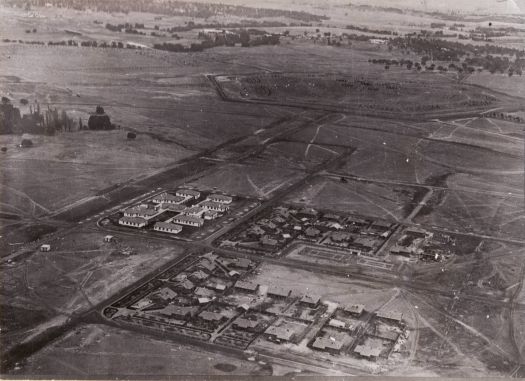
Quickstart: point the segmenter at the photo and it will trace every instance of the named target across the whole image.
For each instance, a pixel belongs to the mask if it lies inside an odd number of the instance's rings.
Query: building
[[[265,332],[266,337],[270,340],[278,342],[289,342],[293,340],[295,336],[295,332],[291,329],[286,327],[282,327],[270,326]]]
[[[173,222],[178,224],[192,226],[196,227],[200,227],[203,225],[204,221],[203,219],[198,217],[185,215],[178,215],[180,216],[175,216],[172,221]]]
[[[317,337],[312,345],[313,348],[319,350],[325,351],[334,354],[339,354],[343,346],[343,342],[334,338],[330,337],[331,338],[323,337]]]
[[[204,220],[211,220],[215,219],[219,217],[219,213],[216,211],[211,210],[207,210],[203,213],[202,218],[203,216]]]
[[[164,300],[168,300],[173,299],[177,296],[177,293],[170,288],[166,287],[161,288],[156,294],[159,297]]]
[[[176,224],[163,222],[156,222],[154,226],[154,230],[157,231],[169,233],[173,234],[177,234],[181,232],[182,230],[182,226]]]
[[[122,225],[130,227],[139,228],[145,227],[147,225],[147,221],[143,218],[137,217],[123,217],[119,219],[119,224]]]
[[[189,291],[193,290],[195,286],[193,282],[188,279],[183,280],[185,281],[180,282],[180,283],[178,286],[187,291]]]
[[[330,319],[329,323],[327,324],[331,327],[341,329],[346,329],[346,325],[343,321],[335,319]]]
[[[235,258],[229,265],[229,267],[236,268],[244,269],[245,270],[249,269],[252,264],[251,260],[250,260],[246,258]]]
[[[305,295],[301,298],[300,302],[301,304],[309,307],[314,308],[318,306],[320,302],[320,298],[319,296],[315,296]]]
[[[231,204],[233,200],[233,198],[232,197],[218,194],[212,194],[208,196],[207,199],[208,200],[219,203],[226,204]]]
[[[250,282],[240,281],[240,280],[236,282],[234,287],[237,289],[247,292],[251,293],[255,293],[258,287],[258,284]]]
[[[178,306],[170,304],[163,309],[157,312],[163,315],[173,318],[181,320],[186,320],[192,317],[198,311],[198,307],[194,306]]]
[[[203,320],[209,322],[219,322],[225,317],[219,313],[212,312],[208,311],[203,311],[197,316]]]
[[[182,214],[188,216],[198,217],[200,218],[203,214],[205,211],[205,209],[199,206],[194,206],[189,208],[188,208],[183,211]]]
[[[198,270],[194,272],[189,276],[195,280],[203,280],[208,278],[209,276],[209,275],[201,270]]]
[[[199,202],[199,206],[206,209],[223,213],[229,210],[229,206],[226,204],[218,202],[210,201],[204,201],[200,203]]]
[[[140,206],[135,206],[124,210],[123,215],[124,213],[124,217],[137,217],[142,218],[148,220],[152,218],[161,213],[161,212],[158,211],[154,209],[150,209],[146,207]]]
[[[286,298],[290,295],[291,291],[277,286],[270,286],[267,291],[267,295],[272,297],[285,299]]]
[[[376,314],[376,318],[381,319],[387,321],[399,323],[402,321],[402,316],[404,315],[400,312],[394,311],[378,311]]]
[[[275,247],[278,245],[278,241],[275,239],[267,235],[264,235],[260,240],[261,245],[269,247]]]
[[[180,197],[188,198],[192,199],[198,199],[200,196],[200,192],[188,189],[180,189],[176,191],[176,195]]]
[[[206,288],[201,287],[197,287],[194,292],[194,295],[201,297],[210,298],[214,296],[215,294],[214,292]]]
[[[49,252],[51,250],[51,246],[48,244],[44,244],[40,246],[40,251],[43,252]]]
[[[320,230],[313,227],[308,227],[305,231],[305,235],[310,238],[315,238],[319,236],[321,232],[320,231]]]
[[[364,345],[357,345],[354,350],[355,353],[364,358],[375,361],[379,356],[382,350],[382,348],[377,345],[373,345],[368,343]]]
[[[364,305],[360,304],[354,304],[352,305],[348,305],[344,306],[343,311],[355,316],[360,317],[364,310]]]
[[[183,203],[186,199],[186,197],[184,197],[177,195],[173,195],[165,192],[155,196],[150,200],[153,202],[159,204],[179,204]]]
[[[250,331],[251,330],[255,330],[257,327],[259,323],[257,321],[251,320],[244,318],[239,318],[232,323],[233,327],[237,329],[246,330]]]
[[[110,235],[106,235],[104,238],[104,242],[109,243],[114,241],[114,236]]]
[[[175,204],[165,203],[161,203],[163,204],[158,204],[158,209],[164,211],[172,212],[176,213],[180,213],[186,210],[188,208],[187,207],[181,204]]]

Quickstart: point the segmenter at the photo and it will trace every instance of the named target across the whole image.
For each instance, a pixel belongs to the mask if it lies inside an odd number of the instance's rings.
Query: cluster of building
[[[307,345],[313,350],[330,354],[351,355],[373,360],[380,357],[387,357],[404,329],[401,313],[385,311],[367,312],[363,304],[341,304],[332,312],[327,314],[327,306],[318,295],[299,293],[278,285],[265,285],[252,281],[250,275],[258,264],[246,258],[226,258],[209,252],[187,263],[182,270],[168,274],[162,274],[155,280],[132,292],[113,304],[111,318],[121,321],[176,332],[206,340],[213,339],[216,344],[245,349],[259,338],[278,345],[285,343],[297,344],[303,340],[314,326],[317,331]]]
[[[404,230],[400,238],[390,249],[390,254],[406,257],[415,260],[440,262],[449,258],[453,253],[452,249],[454,245],[454,240],[450,235],[444,234],[436,234],[417,227],[409,227]]]
[[[311,208],[298,209],[290,206],[280,206],[273,209],[270,214],[253,222],[224,241],[224,244],[233,245],[239,249],[252,252],[274,253],[282,249],[293,240],[299,240],[313,243],[318,245],[336,247],[358,255],[375,252],[394,230],[395,224],[385,221],[364,219],[354,216],[345,216],[329,212],[320,212]]]
[[[173,234],[178,234],[183,230],[183,226],[195,227],[199,227],[203,226],[206,220],[213,220],[223,215],[229,211],[233,201],[233,197],[221,194],[209,194],[205,196],[200,192],[192,189],[178,189],[174,193],[164,192],[156,195],[142,203],[123,210],[123,216],[117,221],[121,225],[136,228],[143,228],[154,222],[153,230]]]

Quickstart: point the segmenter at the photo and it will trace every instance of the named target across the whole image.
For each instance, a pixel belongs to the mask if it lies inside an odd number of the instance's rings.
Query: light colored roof
[[[331,319],[329,322],[329,325],[333,327],[344,328],[346,326],[345,323],[345,322],[335,319]]]
[[[341,341],[337,340],[333,340],[329,338],[323,337],[317,337],[314,343],[313,342],[313,347],[319,349],[334,349],[339,350],[342,348],[343,344]]]
[[[184,205],[180,204],[176,204],[162,203],[160,207],[162,208],[160,209],[165,209],[169,211],[177,212],[181,212],[188,208]]]
[[[289,289],[285,289],[281,287],[277,286],[269,286],[267,293],[268,294],[279,296],[287,297],[290,293],[290,291]]]
[[[354,350],[354,352],[360,354],[361,356],[368,357],[377,357],[380,355],[382,348],[378,347],[379,346],[361,345],[357,345]]]
[[[254,291],[257,289],[258,285],[258,284],[250,282],[241,281],[237,281],[235,284],[236,289],[237,288]]]
[[[379,318],[389,319],[390,320],[401,321],[403,315],[401,312],[393,311],[378,311],[375,315]]]
[[[212,321],[218,321],[222,319],[223,317],[224,316],[218,313],[208,311],[204,311],[199,314],[199,315],[203,320]]]
[[[304,295],[301,299],[300,301],[303,303],[311,304],[315,304],[319,303],[321,297],[317,296]]]
[[[280,339],[285,340],[289,340],[293,337],[294,333],[294,331],[288,328],[272,326],[270,326],[265,332],[266,334],[273,335]]]
[[[173,195],[165,192],[166,193],[163,193],[153,197],[152,199],[155,200],[162,200],[160,201],[167,200],[176,202],[180,202],[184,201],[185,198],[180,196]]]
[[[258,322],[244,318],[239,318],[232,324],[242,328],[255,328],[258,324]]]
[[[355,304],[351,305],[348,305],[344,306],[344,311],[357,314],[361,314],[363,311],[365,307],[364,305],[360,304]]]

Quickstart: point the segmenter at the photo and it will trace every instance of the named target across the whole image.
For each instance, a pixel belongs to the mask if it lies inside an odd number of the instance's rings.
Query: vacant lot
[[[285,201],[321,209],[325,209],[381,218],[394,221],[398,221],[406,216],[406,204],[410,202],[414,196],[415,188],[399,185],[381,184],[348,180],[343,182],[336,178],[317,177],[310,182],[301,189],[287,197]]]

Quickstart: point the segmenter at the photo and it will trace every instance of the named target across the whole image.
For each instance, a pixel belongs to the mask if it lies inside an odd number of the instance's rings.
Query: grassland
[[[3,264],[1,285],[2,308],[12,312],[16,319],[9,320],[7,326],[2,327],[2,346],[7,348],[31,338],[52,326],[62,324],[67,318],[85,310],[110,297],[119,290],[137,280],[168,261],[175,259],[183,252],[180,248],[161,245],[157,243],[145,242],[139,238],[126,238],[124,243],[120,239],[115,243],[103,243],[104,233],[78,229],[64,237],[57,237],[48,241],[54,249],[50,252],[28,251],[24,260]],[[28,316],[28,324],[20,324],[23,316]]]

